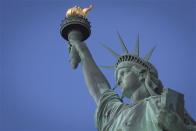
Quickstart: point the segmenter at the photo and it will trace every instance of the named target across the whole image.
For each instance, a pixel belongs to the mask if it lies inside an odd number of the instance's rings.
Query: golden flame
[[[77,6],[75,6],[69,9],[68,10],[66,13],[66,17],[73,16],[81,16],[86,17],[88,13],[92,8],[92,5],[88,6],[90,7],[84,8],[82,9],[81,7]]]

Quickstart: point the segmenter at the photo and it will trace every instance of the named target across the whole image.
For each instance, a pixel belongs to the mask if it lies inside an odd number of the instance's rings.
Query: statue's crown
[[[155,48],[156,47],[152,48],[142,59],[139,55],[139,33],[138,35],[133,53],[129,53],[129,52],[122,38],[118,32],[119,41],[120,39],[121,46],[124,52],[124,54],[122,55],[120,55],[114,51],[109,47],[105,45],[102,46],[107,49],[111,54],[117,58],[117,61],[115,65],[109,66],[101,66],[102,68],[113,69],[118,70],[120,64],[124,62],[130,62],[130,64],[138,64],[142,66],[146,69],[151,73],[157,77],[158,77],[158,74],[156,69],[149,61]]]
[[[89,11],[92,9],[92,5],[88,6],[90,7],[84,8],[82,9],[81,7],[77,6],[75,6],[67,10],[66,15],[66,17],[75,16],[79,16],[86,17]]]

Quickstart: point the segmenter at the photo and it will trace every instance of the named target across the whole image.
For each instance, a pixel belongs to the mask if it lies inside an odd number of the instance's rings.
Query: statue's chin
[[[123,95],[124,96],[128,98],[132,98],[131,97],[135,91],[133,88],[129,87],[123,87],[122,89],[123,93],[122,91]]]

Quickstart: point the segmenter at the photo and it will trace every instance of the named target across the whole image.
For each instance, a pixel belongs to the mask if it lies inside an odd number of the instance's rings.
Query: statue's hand
[[[78,66],[81,60],[77,50],[76,51],[75,45],[73,45],[69,44],[69,52],[70,56],[69,61],[73,69],[76,69]]]
[[[158,119],[158,125],[163,129],[167,131],[184,131],[186,130],[185,127],[184,123],[177,113],[175,113],[175,112],[164,109],[162,109],[159,114]]]

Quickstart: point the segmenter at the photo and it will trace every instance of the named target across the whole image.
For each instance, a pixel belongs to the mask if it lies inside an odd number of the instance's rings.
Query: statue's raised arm
[[[100,96],[104,91],[110,88],[110,86],[107,80],[96,64],[88,48],[84,42],[90,35],[91,31],[90,28],[90,24],[88,21],[87,17],[87,13],[92,9],[92,4],[88,7],[83,9],[77,6],[74,7],[69,9],[66,13],[66,15],[65,19],[61,25],[61,35],[68,41],[70,48],[70,53],[71,61],[70,59],[71,64],[74,69],[77,68],[78,64],[81,63],[82,68],[86,84],[90,93],[93,97],[96,103],[97,103]]]

